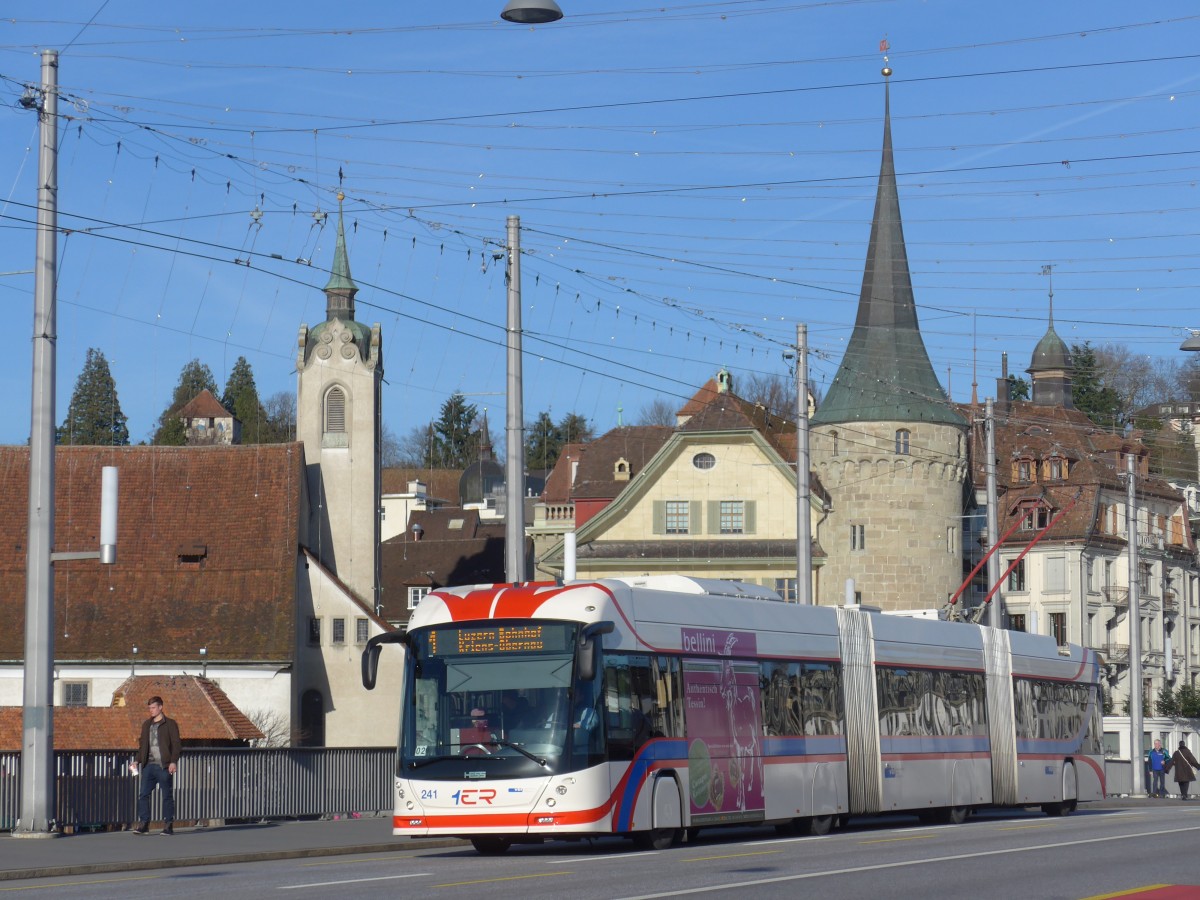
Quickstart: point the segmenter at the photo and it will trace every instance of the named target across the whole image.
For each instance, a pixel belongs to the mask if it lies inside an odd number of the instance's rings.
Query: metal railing
[[[173,783],[177,822],[238,819],[295,818],[340,813],[389,811],[393,806],[394,748],[286,748],[280,749],[186,748]],[[97,828],[134,822],[139,779],[129,773],[130,752],[56,751],[56,820],[59,827]],[[20,810],[20,753],[0,753],[0,832],[14,829]],[[161,821],[161,792],[153,792],[151,806],[151,820]]]

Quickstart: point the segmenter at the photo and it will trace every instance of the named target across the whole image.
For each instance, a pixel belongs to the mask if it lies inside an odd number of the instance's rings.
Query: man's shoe
[[[142,823],[137,826],[130,831],[134,834],[143,835],[148,834],[149,830],[148,823]]]
[[[160,835],[167,836],[173,836],[174,834],[173,825],[169,823],[163,829],[160,833]]]

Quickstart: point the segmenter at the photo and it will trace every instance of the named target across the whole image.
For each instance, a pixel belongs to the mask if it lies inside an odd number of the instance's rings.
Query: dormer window
[[[1012,466],[1012,480],[1017,483],[1031,483],[1035,480],[1036,466],[1036,461],[1030,457],[1021,457],[1014,460]]]
[[[614,472],[613,477],[615,481],[629,481],[631,473],[629,461],[622,457],[617,460],[614,465]]]
[[[1068,460],[1060,455],[1054,455],[1045,461],[1045,471],[1046,477],[1050,480],[1066,480],[1068,476],[1069,470]]]
[[[1026,501],[1019,505],[1018,512],[1022,516],[1020,530],[1025,531],[1041,531],[1048,526],[1054,515],[1054,510],[1040,501]]]

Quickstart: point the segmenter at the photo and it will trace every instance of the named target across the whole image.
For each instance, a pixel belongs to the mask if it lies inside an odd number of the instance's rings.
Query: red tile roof
[[[388,467],[381,470],[382,494],[400,494],[408,492],[408,482],[413,481],[422,481],[426,486],[427,495],[457,505],[459,501],[459,485],[463,472],[459,469],[437,469],[401,467]]]
[[[146,700],[156,694],[164,699],[164,713],[178,722],[182,740],[194,746],[261,739],[262,733],[232,702],[213,681],[195,676],[160,677],[156,676],[139,676],[128,679],[114,694],[112,707],[55,707],[54,712],[54,744],[56,750],[132,750],[136,748],[141,722],[146,716]],[[23,734],[22,707],[0,707],[0,751],[20,750]]]
[[[233,418],[232,413],[226,409],[208,389],[204,389],[176,413],[178,417],[186,419],[197,418]]]
[[[304,492],[304,457],[301,443],[227,447],[58,447],[56,458],[56,551],[97,550],[101,467],[115,464],[121,480],[117,564],[105,567],[92,560],[55,563],[55,656],[64,661],[125,660],[137,644],[141,661],[195,661],[198,648],[207,646],[209,661],[288,661],[293,658],[297,559]],[[0,661],[18,661],[23,656],[29,455],[27,447],[0,447],[0,576]]]

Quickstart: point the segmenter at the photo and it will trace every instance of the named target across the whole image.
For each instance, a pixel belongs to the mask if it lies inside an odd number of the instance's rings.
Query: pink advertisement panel
[[[728,658],[730,654],[754,654],[756,637],[750,633],[683,629],[684,652],[716,653],[725,659],[685,659],[683,668],[686,703],[686,722],[689,751],[689,780],[690,808],[693,816],[736,817],[741,813],[760,812],[764,809],[759,668],[755,662]]]

